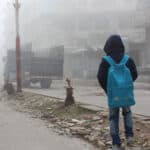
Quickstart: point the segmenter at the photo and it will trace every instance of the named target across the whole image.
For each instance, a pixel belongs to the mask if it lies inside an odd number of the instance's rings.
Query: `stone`
[[[72,134],[79,135],[83,135],[81,136],[86,135],[90,134],[90,130],[86,130],[86,128],[80,127],[74,127],[76,126],[72,127],[71,126],[70,130]]]
[[[99,123],[100,124],[104,123],[104,120],[99,120],[98,124]]]
[[[49,123],[48,128],[54,128],[56,126],[52,124],[50,124]]]
[[[47,110],[52,110],[52,108],[47,108]]]
[[[125,137],[121,137],[121,141],[123,142],[127,139]]]
[[[82,124],[86,123],[86,120],[81,120],[76,124],[82,125]]]
[[[106,144],[107,146],[111,146],[112,145],[112,141],[107,141]]]
[[[109,126],[104,129],[107,130],[107,131],[111,129],[110,128]]]
[[[78,132],[78,135],[85,135],[90,134],[85,130],[80,130],[82,131]]]
[[[99,127],[93,127],[92,129],[97,131],[101,131],[102,129]]]
[[[140,138],[144,138],[145,136],[146,135],[142,134],[141,133]]]
[[[140,131],[140,128],[136,128],[137,131]]]
[[[84,138],[88,140],[89,139],[89,135],[84,135]]]
[[[101,115],[103,118],[107,118],[108,116],[108,112],[103,111],[102,113],[101,111]]]
[[[99,147],[105,147],[106,146],[104,142],[102,141],[98,141],[97,144]]]
[[[69,135],[70,135],[70,129],[66,128],[65,131],[66,134]]]
[[[92,119],[92,121],[97,121],[101,119],[102,118],[98,116],[94,116]]]
[[[64,135],[64,132],[60,130],[57,132],[59,135]]]
[[[90,142],[94,142],[95,140],[95,136],[90,136],[89,139]]]
[[[80,121],[76,119],[72,119],[71,122],[76,123],[80,122]]]
[[[83,116],[83,119],[87,120],[91,119],[91,116],[86,114],[86,115]]]
[[[74,123],[64,122],[59,122],[59,125],[64,128],[66,128],[71,127],[75,125]]]
[[[83,124],[81,125],[84,126],[86,128],[91,128],[91,123],[87,122],[89,123]]]
[[[123,150],[127,149],[126,148],[125,142],[124,144],[123,142],[121,146]]]
[[[85,123],[86,121],[87,120],[82,120],[72,119],[71,122],[74,123],[79,124],[80,125]]]
[[[146,142],[141,146],[146,147],[148,147],[148,143]]]

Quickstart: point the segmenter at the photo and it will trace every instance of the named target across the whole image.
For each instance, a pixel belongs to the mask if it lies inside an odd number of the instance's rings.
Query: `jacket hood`
[[[116,62],[119,62],[122,58],[125,52],[125,50],[124,45],[120,36],[121,35],[114,35],[110,36],[106,42],[104,48],[104,52],[105,50],[106,55],[110,55]]]

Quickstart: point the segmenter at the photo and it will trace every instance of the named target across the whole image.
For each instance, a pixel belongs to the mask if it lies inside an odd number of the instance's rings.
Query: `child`
[[[125,49],[122,41],[120,36],[118,35],[112,35],[107,41],[104,47],[104,50],[106,54],[107,55],[103,58],[99,68],[97,78],[98,76],[98,80],[102,88],[103,88],[107,95],[108,97],[108,79],[109,69],[111,68],[111,64],[105,58],[105,57],[109,57],[115,64],[119,64],[123,59],[125,55]],[[120,150],[121,146],[121,142],[119,134],[119,116],[120,108],[122,108],[122,113],[124,117],[125,137],[126,135],[127,144],[129,145],[133,143],[133,128],[132,115],[130,106],[120,107],[116,105],[116,107],[109,107],[109,112],[110,128],[110,132],[112,139],[112,149],[115,150]],[[132,82],[134,82],[137,78],[137,70],[134,62],[132,58],[129,57],[125,63],[126,68],[129,70]]]

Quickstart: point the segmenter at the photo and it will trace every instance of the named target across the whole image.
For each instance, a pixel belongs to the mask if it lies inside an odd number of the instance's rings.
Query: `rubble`
[[[92,119],[92,121],[97,121],[101,119],[102,118],[98,116],[94,116]]]
[[[41,119],[47,120],[48,124],[48,128],[53,128],[59,135],[63,135],[74,136],[81,138],[89,142],[98,147],[102,150],[106,150],[111,149],[112,142],[111,141],[109,130],[110,130],[109,125],[108,115],[108,111],[104,110],[101,110],[98,112],[93,111],[82,108],[78,105],[73,105],[66,108],[62,102],[59,102],[53,98],[50,98],[33,94],[25,93],[24,94],[24,101],[18,101],[20,104],[21,109],[26,109],[31,110],[36,112],[35,114],[40,112],[42,115],[41,114]],[[148,147],[150,150],[150,137],[147,137],[146,134],[149,130],[149,128],[148,127],[146,132],[143,132],[142,128],[141,127],[137,121],[136,125],[135,132],[138,133],[138,137],[136,134],[136,138],[135,147],[142,147],[142,148],[138,150],[146,150]],[[124,147],[126,147],[125,140],[125,139],[121,134],[121,138],[123,142]],[[134,118],[134,119],[136,123],[136,118]],[[15,103],[16,105],[16,100]]]
[[[97,143],[99,147],[105,147],[106,146],[104,142],[100,141],[97,142],[99,143]]]

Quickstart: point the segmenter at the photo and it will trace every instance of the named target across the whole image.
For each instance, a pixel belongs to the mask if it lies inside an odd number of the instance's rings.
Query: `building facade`
[[[63,44],[70,52],[74,47],[74,51],[75,50],[87,47],[102,48],[107,38],[112,34],[121,34],[121,36],[126,38],[128,42],[130,52],[136,60],[137,64],[140,66],[145,65],[149,63],[147,56],[149,55],[150,39],[149,27],[150,25],[150,14],[149,16],[150,0],[113,0],[113,6],[112,1],[108,0],[56,0],[52,2],[48,0],[43,1],[35,0],[25,1],[21,0],[22,6],[20,12],[20,24],[21,42],[22,44],[32,42],[33,49],[44,48],[50,47],[54,45],[58,45]],[[12,9],[8,14],[6,20],[5,36],[6,42],[6,47],[9,48],[15,47],[15,31],[14,10]],[[137,57],[135,53],[139,53],[138,54],[143,57]],[[67,47],[71,47],[70,49]]]
[[[115,33],[120,33],[124,36],[127,36],[131,39],[138,34],[140,34],[136,26],[137,21],[140,27],[145,22],[138,18],[142,18],[140,14],[135,13],[136,7],[136,0],[132,0],[132,2],[128,0],[113,0],[113,6],[111,0],[58,0],[51,2],[47,0],[43,2],[39,0],[32,0],[30,1],[21,1],[22,6],[20,12],[20,28],[22,43],[33,42],[33,47],[48,47],[52,45],[56,45],[59,43],[66,45],[68,47],[72,46],[75,47],[83,47],[89,45],[97,47],[99,46],[103,46],[104,42],[109,35]],[[15,27],[14,14],[12,9],[8,14],[8,19],[6,19],[6,39],[10,40],[8,48],[14,46],[15,31]],[[139,39],[138,37],[135,39]]]

